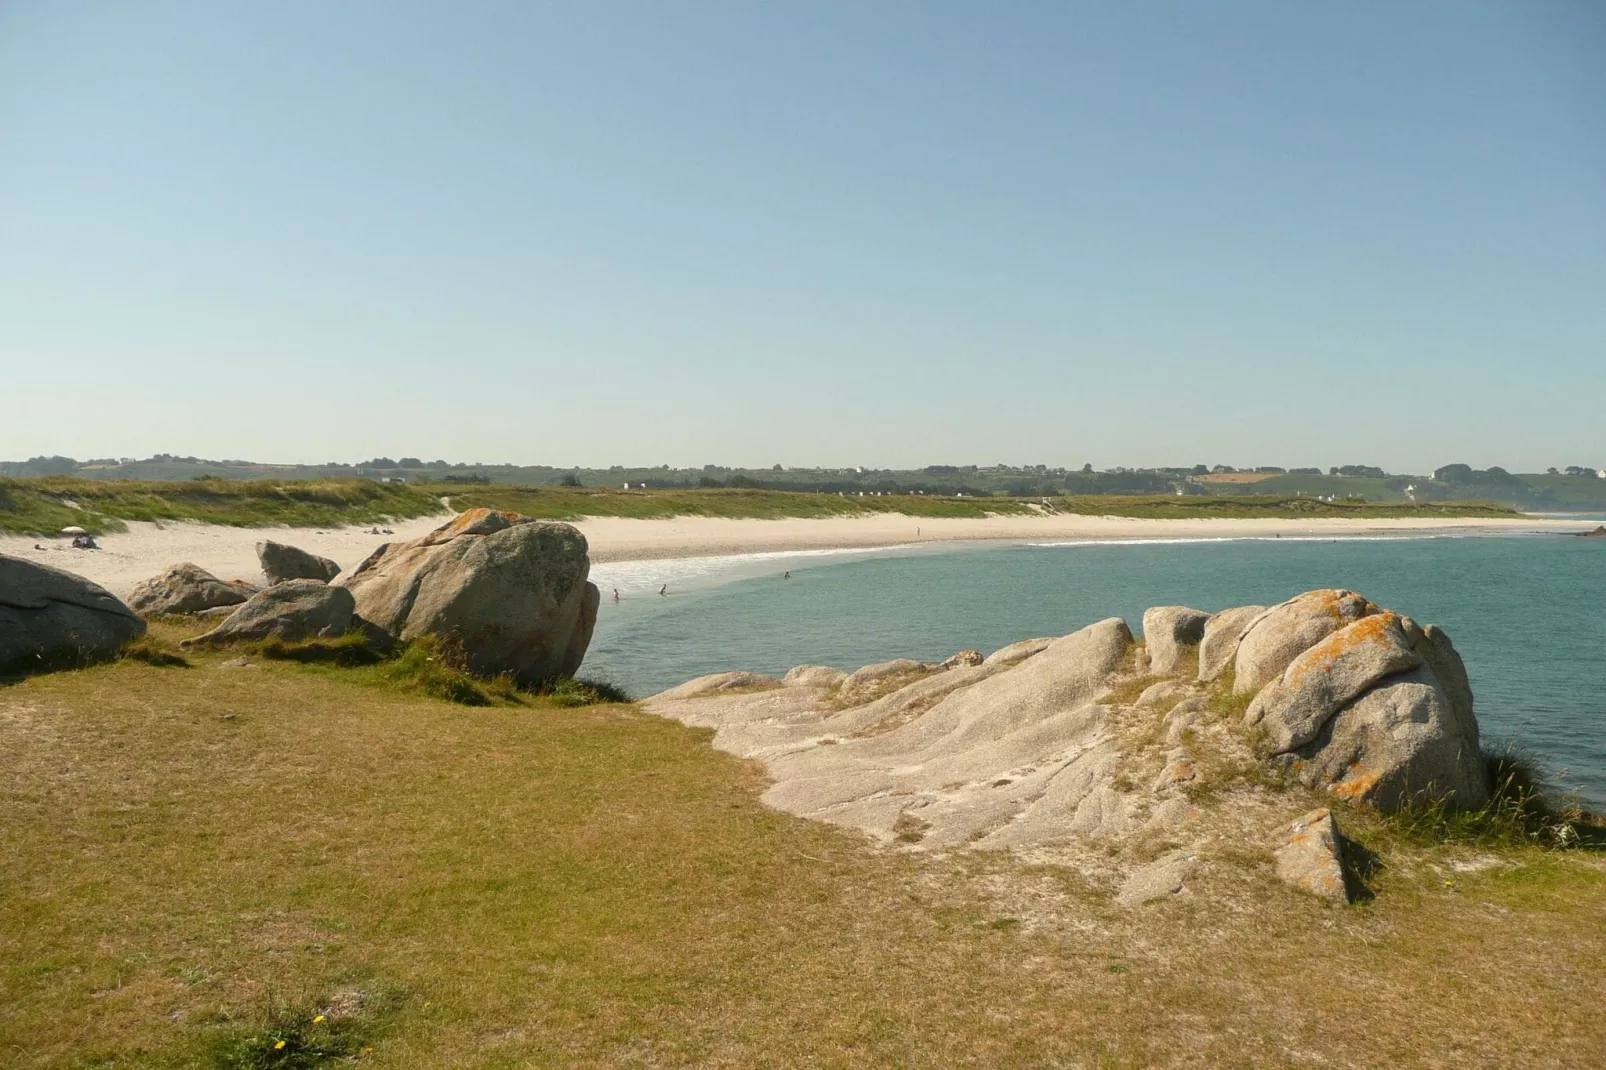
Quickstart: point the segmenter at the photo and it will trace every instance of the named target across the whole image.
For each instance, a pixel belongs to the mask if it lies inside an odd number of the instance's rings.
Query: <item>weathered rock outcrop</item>
[[[1285,669],[1298,655],[1337,630],[1364,617],[1378,612],[1378,607],[1356,593],[1347,590],[1325,589],[1306,593],[1265,611],[1246,627],[1237,647],[1234,659],[1235,678],[1234,689],[1238,694],[1253,694]]]
[[[1149,659],[1140,658],[1125,623],[1112,617],[1055,640],[1015,644],[1005,657],[964,658],[943,666],[911,660],[880,663],[847,675],[822,666],[799,666],[780,681],[739,672],[704,677],[647,700],[648,711],[715,729],[715,746],[766,762],[772,781],[764,801],[790,813],[852,827],[898,849],[1010,849],[1104,873],[1117,902],[1134,907],[1171,896],[1208,868],[1211,843],[1265,843],[1266,829],[1281,824],[1285,834],[1265,848],[1286,880],[1311,894],[1343,898],[1341,841],[1329,813],[1306,813],[1321,794],[1390,811],[1424,792],[1459,807],[1483,802],[1488,791],[1465,671],[1448,638],[1347,591],[1313,591],[1274,607],[1243,607],[1210,616],[1180,607],[1161,607],[1144,615]],[[1243,721],[1222,718],[1236,684],[1263,679]],[[1182,655],[1194,641],[1202,644],[1199,674]],[[1283,772],[1282,790],[1257,786]],[[1235,662],[1234,684],[1216,678]]]
[[[1476,806],[1487,800],[1488,788],[1469,691],[1459,657],[1439,629],[1432,639],[1410,619],[1385,611],[1356,621],[1306,650],[1256,696],[1246,715],[1246,724],[1262,728],[1268,749],[1303,783],[1389,811],[1420,797],[1447,800],[1458,806]],[[1440,668],[1437,674],[1423,654],[1430,655]]]
[[[274,639],[296,641],[320,637],[331,638],[346,634],[354,625],[354,600],[350,592],[315,580],[291,580],[264,589],[250,599],[211,631],[183,642],[181,647],[219,645],[237,641]]]
[[[571,525],[538,521],[515,514],[475,508],[417,540],[383,545],[351,573],[338,576],[334,584],[353,593],[358,615],[400,640],[436,635],[459,649],[471,671],[491,675],[509,672],[520,684],[533,685],[577,671],[590,641],[600,599],[597,588],[588,582],[589,559],[585,537]]]
[[[1198,680],[1205,682],[1217,680],[1233,663],[1243,631],[1268,608],[1263,606],[1243,606],[1224,610],[1211,616],[1205,625],[1199,647],[1199,659]]]
[[[313,554],[297,547],[268,540],[256,543],[256,550],[261,567],[268,584],[272,585],[296,579],[309,579],[327,583],[333,580],[341,571],[341,566],[333,560]]]
[[[1150,673],[1165,675],[1174,673],[1187,647],[1195,647],[1202,641],[1205,627],[1210,618],[1210,614],[1182,606],[1153,607],[1145,612],[1142,625],[1144,638],[1149,657]]]
[[[209,609],[243,604],[249,596],[231,584],[223,581],[193,563],[181,563],[171,567],[161,574],[139,583],[130,594],[129,605],[136,612],[145,615],[170,614],[196,614]]]
[[[0,554],[0,671],[19,672],[66,663],[86,663],[113,657],[124,643],[145,633],[146,625],[127,605],[93,582],[60,569]]]

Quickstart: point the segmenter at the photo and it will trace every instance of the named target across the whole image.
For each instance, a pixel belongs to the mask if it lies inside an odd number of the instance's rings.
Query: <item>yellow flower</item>
[[[283,1049],[286,1045],[286,1041],[280,1039],[274,1046],[274,1050],[279,1050]]]
[[[313,1019],[314,1024],[323,1023],[326,1019],[326,1015],[320,1014]]]

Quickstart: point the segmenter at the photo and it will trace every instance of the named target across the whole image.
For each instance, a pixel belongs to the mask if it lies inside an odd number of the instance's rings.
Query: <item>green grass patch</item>
[[[124,644],[117,654],[119,658],[158,667],[190,667],[190,662],[176,649],[168,643],[157,637],[148,634]]]
[[[390,644],[378,644],[368,634],[355,630],[339,637],[292,641],[273,639],[251,645],[247,648],[268,660],[291,661],[306,664],[324,663],[347,667],[379,664],[391,656]]]

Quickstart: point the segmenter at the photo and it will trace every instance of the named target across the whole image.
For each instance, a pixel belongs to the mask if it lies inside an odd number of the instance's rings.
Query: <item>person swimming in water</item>
[[[612,590],[613,603],[619,603],[621,599],[619,589],[615,586]]]
[[[789,579],[791,578],[789,570],[784,572],[783,573],[783,579]]]
[[[658,593],[662,596],[666,595],[667,591],[667,584],[662,585]]]

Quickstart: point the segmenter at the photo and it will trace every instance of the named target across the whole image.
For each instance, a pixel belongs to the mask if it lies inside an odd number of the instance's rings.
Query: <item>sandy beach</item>
[[[938,519],[878,514],[865,516],[810,519],[739,519],[688,517],[646,520],[604,517],[585,518],[576,524],[588,538],[594,563],[603,563],[826,549],[855,549],[929,542],[996,540],[1006,541],[1333,536],[1380,536],[1435,533],[1562,532],[1588,530],[1593,523],[1546,518],[1500,519],[1221,519],[1159,520],[1069,515]],[[254,548],[262,538],[290,543],[353,568],[384,542],[418,537],[442,523],[442,516],[391,522],[392,535],[374,535],[361,528],[243,528],[185,523],[129,523],[127,532],[100,537],[98,551],[73,550],[66,540],[0,535],[0,553],[36,560],[86,576],[122,597],[138,583],[179,562],[192,562],[223,578],[262,581]]]

